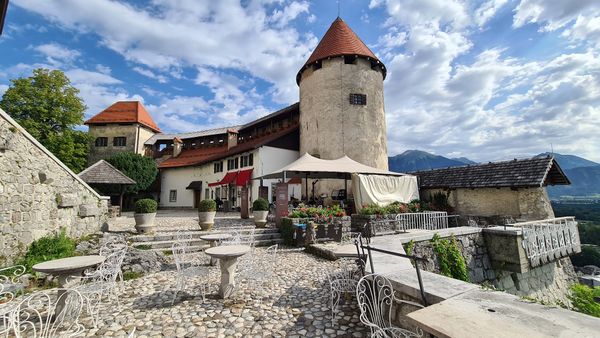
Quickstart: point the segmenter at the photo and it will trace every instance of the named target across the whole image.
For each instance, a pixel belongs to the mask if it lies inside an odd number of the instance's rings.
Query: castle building
[[[144,147],[144,142],[161,131],[152,118],[141,103],[137,101],[119,101],[110,106],[98,114],[83,123],[89,126],[88,132],[91,137],[90,151],[88,158],[88,165],[93,164],[101,159],[105,159],[119,152],[132,152],[143,155],[145,150]]]
[[[188,133],[168,134],[161,133],[141,104],[133,102],[118,102],[86,122],[95,139],[90,156],[91,162],[120,150],[134,151],[156,159],[160,172],[160,184],[159,203],[161,207],[196,207],[201,199],[221,199],[230,207],[239,207],[243,189],[248,189],[250,202],[260,196],[273,201],[274,188],[278,180],[251,180],[272,172],[294,161],[305,153],[324,159],[336,159],[346,155],[362,164],[388,170],[386,130],[383,90],[386,68],[342,19],[336,18],[295,78],[300,91],[300,101],[280,110],[244,125],[219,128]],[[332,189],[343,188],[343,181],[322,181],[315,185],[316,192],[331,195]],[[306,184],[290,181],[289,195],[299,199],[311,194],[304,190]],[[123,136],[132,142],[120,147],[110,146],[111,140]]]

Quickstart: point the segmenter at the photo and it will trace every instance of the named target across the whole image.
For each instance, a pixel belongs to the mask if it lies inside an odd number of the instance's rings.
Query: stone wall
[[[548,263],[538,267],[530,269],[528,272],[522,273],[503,271],[499,273],[494,283],[497,288],[519,296],[532,298],[538,301],[548,304],[561,304],[569,306],[571,303],[567,296],[570,285],[576,282],[576,274],[569,258],[564,258],[557,261]]]
[[[492,268],[483,236],[481,232],[455,236],[460,250],[465,260],[469,273],[471,283],[481,283],[485,281],[491,281],[495,279],[496,275],[494,269]],[[415,242],[414,248],[411,254],[428,259],[423,268],[427,271],[439,273],[440,269],[438,258],[429,239],[425,241]]]
[[[545,187],[535,187],[531,188],[520,188],[516,189],[508,188],[497,188],[453,189],[449,191],[444,191],[440,189],[425,189],[421,191],[421,196],[425,199],[431,200],[432,196],[437,192],[442,191],[448,195],[448,202],[454,209],[454,213],[461,215],[463,219],[473,218],[474,220],[481,218],[488,220],[499,220],[495,225],[504,225],[507,219],[511,219],[525,221],[530,221],[550,218],[554,218],[554,214]]]
[[[476,233],[456,235],[458,246],[464,258],[468,269],[471,282],[480,284],[486,282],[499,289],[518,296],[528,297],[547,304],[563,304],[569,306],[570,302],[567,297],[570,285],[576,281],[576,276],[569,257],[534,268],[522,273],[503,270],[501,266],[492,265],[488,246],[494,244],[485,242],[488,238],[483,233],[489,229],[484,229]],[[412,254],[425,258],[429,261],[422,266],[425,271],[440,273],[439,263],[429,237],[422,238],[415,242]],[[442,238],[449,238],[448,233],[441,234]],[[462,228],[452,228],[445,231],[457,230]]]
[[[4,112],[0,109],[0,181],[0,262],[0,267],[12,263],[16,257],[24,253],[28,245],[34,240],[63,228],[67,231],[68,235],[75,237],[99,231],[106,222],[108,216],[107,207],[107,198],[101,197],[39,143]]]

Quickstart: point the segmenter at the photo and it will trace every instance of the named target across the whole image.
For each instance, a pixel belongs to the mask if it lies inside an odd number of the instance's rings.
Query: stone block
[[[100,210],[99,209],[96,205],[90,204],[86,204],[84,205],[80,205],[79,208],[79,214],[78,212],[79,217],[89,217],[96,216],[100,214]]]
[[[59,207],[64,208],[69,207],[73,207],[79,204],[79,200],[77,196],[77,194],[71,193],[62,193],[57,195],[57,202]]]

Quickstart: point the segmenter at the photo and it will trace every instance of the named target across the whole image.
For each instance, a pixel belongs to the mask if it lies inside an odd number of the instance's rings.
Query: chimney
[[[228,150],[236,146],[237,146],[238,134],[236,130],[232,129],[228,129],[227,132],[227,148]]]
[[[177,137],[176,136],[173,140],[173,157],[178,157],[181,152],[183,148],[183,143],[181,139]]]

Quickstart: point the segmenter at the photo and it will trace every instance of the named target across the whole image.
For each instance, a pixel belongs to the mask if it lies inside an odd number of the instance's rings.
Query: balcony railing
[[[574,217],[563,217],[536,221],[515,223],[508,226],[521,227],[523,232],[523,239],[522,244],[531,266],[536,267],[558,259],[581,251],[579,234],[576,221]]]

